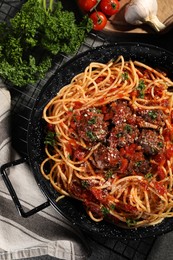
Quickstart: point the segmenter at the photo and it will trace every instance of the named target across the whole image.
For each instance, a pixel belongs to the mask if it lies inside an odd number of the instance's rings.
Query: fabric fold
[[[89,252],[82,233],[78,230],[73,228],[70,222],[68,221],[51,206],[28,218],[22,218],[17,211],[7,188],[1,176],[0,177],[0,256],[0,260],[6,260],[30,258],[31,257],[47,255],[55,257],[58,259],[72,260],[79,259],[87,259]],[[25,163],[8,169],[8,176],[16,192],[22,206],[27,211],[46,201],[46,199],[39,188],[32,173]],[[0,162],[0,166],[12,160],[16,160],[20,157],[11,145],[10,130],[10,116],[11,102],[10,93],[0,81]]]

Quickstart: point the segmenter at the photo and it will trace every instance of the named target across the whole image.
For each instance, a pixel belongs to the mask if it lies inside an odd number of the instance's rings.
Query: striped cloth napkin
[[[88,250],[84,242],[83,235],[78,231],[73,229],[69,222],[50,206],[47,208],[28,218],[24,218],[20,216],[12,200],[8,190],[0,174],[0,260],[22,259],[43,256],[50,256],[59,259],[71,260],[78,259],[87,259],[88,254]],[[38,187],[32,174],[29,170],[26,165],[22,164],[9,169],[8,176],[17,194],[23,207],[29,210],[45,202],[45,198]],[[18,154],[14,150],[11,146],[10,137],[10,93],[0,81],[0,165],[19,158]]]

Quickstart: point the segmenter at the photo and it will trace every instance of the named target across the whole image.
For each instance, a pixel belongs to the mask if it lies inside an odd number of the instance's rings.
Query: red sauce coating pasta
[[[42,174],[48,179],[56,190],[62,194],[61,199],[65,196],[70,196],[76,199],[81,200],[89,216],[95,221],[107,220],[124,227],[137,227],[157,224],[167,217],[173,217],[172,207],[173,203],[173,176],[172,172],[173,162],[173,122],[172,118],[173,96],[166,89],[173,83],[165,74],[137,61],[125,61],[121,55],[116,61],[111,61],[107,64],[93,62],[81,73],[75,76],[69,84],[61,89],[59,93],[45,106],[43,113],[43,117],[51,129],[48,133],[45,146],[46,158],[40,166]],[[50,136],[53,136],[53,142],[50,142]]]

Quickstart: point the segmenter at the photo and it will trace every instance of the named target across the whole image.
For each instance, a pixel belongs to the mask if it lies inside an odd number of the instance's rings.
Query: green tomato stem
[[[91,13],[94,9],[95,11],[98,5],[101,1],[102,0],[97,0],[96,6],[95,4],[90,10]]]

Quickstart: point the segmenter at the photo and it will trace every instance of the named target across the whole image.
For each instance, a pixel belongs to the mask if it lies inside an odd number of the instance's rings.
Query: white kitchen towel
[[[14,204],[7,188],[0,174],[0,260],[4,260],[21,259],[39,256],[47,255],[55,257],[58,259],[72,260],[77,259],[87,259],[88,250],[87,250],[83,239],[83,235],[79,231],[74,229],[68,221],[62,216],[51,206],[27,218],[20,216]],[[40,190],[31,172],[25,164],[22,164],[17,166],[10,168],[8,174],[10,180],[19,198],[22,205],[27,211],[41,204],[46,201],[46,199]],[[0,166],[12,160],[18,159],[18,153],[12,148],[10,138],[10,112],[11,100],[9,92],[0,81]]]

